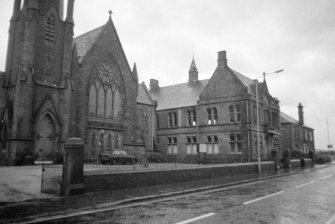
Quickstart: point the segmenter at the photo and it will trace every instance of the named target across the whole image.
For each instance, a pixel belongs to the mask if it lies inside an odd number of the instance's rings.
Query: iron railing
[[[249,161],[248,159],[240,157],[240,158],[216,155],[207,155],[203,154],[197,155],[186,155],[182,157],[179,155],[164,155],[140,154],[133,155],[127,154],[126,156],[116,155],[108,155],[103,153],[98,156],[85,155],[84,167],[84,171],[85,175],[98,174],[115,173],[138,172],[156,171],[176,169],[191,169],[203,167],[214,166],[220,166],[232,164],[237,164],[255,162],[257,161]]]

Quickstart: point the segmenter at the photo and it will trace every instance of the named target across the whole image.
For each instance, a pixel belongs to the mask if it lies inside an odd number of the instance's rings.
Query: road
[[[108,223],[117,224],[132,223],[169,224],[204,223],[208,224],[215,223],[286,223],[284,224],[296,223],[300,224],[311,223],[326,224],[335,223],[335,166],[330,166],[322,169],[310,170],[289,176],[261,181],[204,192],[147,202],[139,203],[135,205],[129,205],[113,209],[108,211],[60,220],[54,221],[49,223]]]

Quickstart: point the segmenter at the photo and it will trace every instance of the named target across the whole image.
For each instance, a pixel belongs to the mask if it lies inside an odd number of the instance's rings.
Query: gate
[[[61,153],[42,153],[41,158],[42,171],[41,188],[41,192],[46,193],[48,193],[60,195],[61,191],[62,182],[63,166],[63,157]]]

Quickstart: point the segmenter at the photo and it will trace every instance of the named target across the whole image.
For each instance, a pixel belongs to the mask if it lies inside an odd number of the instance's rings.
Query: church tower
[[[15,0],[12,17],[10,23],[6,64],[5,72],[1,81],[2,85],[0,108],[1,124],[1,153],[9,165],[19,164],[28,155],[34,155],[41,152],[52,153],[62,151],[63,144],[68,136],[71,95],[71,75],[72,61],[73,29],[74,25],[73,16],[74,0],[68,0],[66,19],[63,19],[63,0],[24,0],[23,5],[21,0]]]

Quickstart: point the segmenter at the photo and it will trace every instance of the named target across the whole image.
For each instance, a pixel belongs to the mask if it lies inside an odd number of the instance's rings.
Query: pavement
[[[0,167],[1,176],[0,177],[0,223],[9,223],[40,219],[42,217],[47,217],[75,213],[75,212],[95,209],[149,200],[197,192],[234,185],[264,179],[273,178],[285,175],[291,175],[302,171],[301,169],[295,170],[281,170],[278,172],[265,172],[261,175],[255,174],[248,174],[237,176],[232,176],[207,180],[202,180],[165,185],[161,185],[141,188],[120,190],[111,192],[107,191],[103,192],[87,193],[83,195],[76,195],[68,197],[62,197],[53,195],[45,194],[39,192],[41,180],[41,166],[28,167],[34,171],[30,175],[34,183],[29,182],[29,177],[22,175],[27,168],[16,169],[12,167]],[[327,167],[324,165],[319,165],[312,169]]]
[[[0,166],[0,203],[7,203],[20,202],[28,200],[38,200],[42,199],[53,198],[57,196],[41,193],[41,181],[42,169],[41,165],[36,165],[34,166],[12,166],[8,167],[4,166]]]

